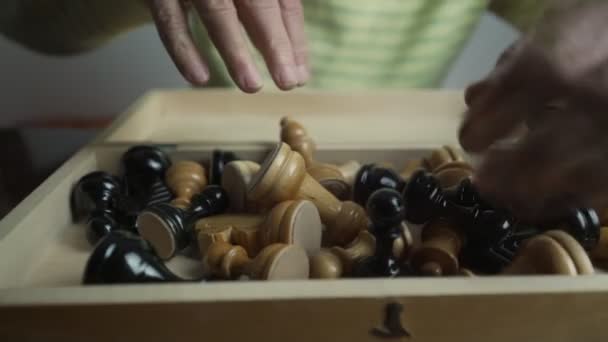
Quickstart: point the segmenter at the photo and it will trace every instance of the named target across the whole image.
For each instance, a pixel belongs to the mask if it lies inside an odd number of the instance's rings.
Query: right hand
[[[187,5],[194,5],[212,40],[226,64],[232,79],[243,92],[252,93],[259,91],[263,86],[261,77],[248,50],[246,38],[241,29],[241,23],[253,43],[263,56],[267,67],[276,85],[283,90],[289,90],[305,84],[311,75],[308,60],[307,42],[304,30],[303,8],[299,0],[147,0],[160,36],[172,59],[182,75],[195,86],[201,86],[207,83],[210,77],[209,68],[199,52],[192,39],[186,18]]]

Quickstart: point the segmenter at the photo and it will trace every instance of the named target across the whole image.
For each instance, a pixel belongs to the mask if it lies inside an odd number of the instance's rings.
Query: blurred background
[[[61,163],[95,135],[105,123],[119,113],[150,88],[171,88],[188,86],[178,73],[161,44],[154,27],[149,25],[126,34],[100,49],[78,56],[66,58],[47,57],[30,52],[0,36],[0,78],[5,81],[0,83],[0,143],[3,149],[0,159],[0,218],[15,202],[19,201]],[[441,86],[447,88],[462,88],[486,74],[494,66],[497,56],[516,38],[517,33],[506,24],[492,15],[488,14],[483,17],[471,39]],[[24,180],[20,182],[1,181],[14,178]]]

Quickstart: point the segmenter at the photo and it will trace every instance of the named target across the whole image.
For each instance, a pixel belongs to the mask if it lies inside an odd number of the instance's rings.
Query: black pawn
[[[135,202],[129,206],[132,215],[150,205],[169,202],[172,198],[171,192],[164,183],[164,177],[167,169],[171,166],[171,162],[168,156],[161,150],[152,146],[136,146],[131,148],[123,154],[121,161],[127,195]]]
[[[232,161],[238,160],[237,156],[232,152],[220,150],[214,150],[212,154],[210,171],[209,180],[209,184],[220,185],[225,165]]]
[[[110,174],[100,171],[96,171],[83,176],[74,187],[71,197],[71,208],[75,221],[86,217],[87,223],[87,239],[91,244],[95,244],[98,240],[112,231],[119,228],[118,218],[118,214],[114,207],[114,204],[120,196],[121,190],[119,179]]]
[[[216,185],[209,185],[199,194],[192,197],[190,207],[185,210],[171,205],[168,203],[160,203],[149,207],[143,210],[138,217],[137,222],[137,228],[141,236],[148,240],[162,259],[168,259],[172,257],[178,252],[187,247],[194,240],[194,232],[193,228],[197,220],[204,217],[220,214],[227,209],[229,203],[227,194],[224,189]]]
[[[373,256],[362,260],[355,266],[354,275],[360,277],[372,277],[376,276],[387,277],[395,277],[402,274],[400,266],[393,253],[393,249],[394,241],[401,236],[402,225],[405,215],[405,208],[400,193],[392,189],[381,189],[374,192],[370,197],[367,204],[367,212],[372,223],[371,227],[371,231],[376,240],[376,250]]]
[[[153,250],[147,242],[136,235],[123,231],[114,231],[109,234],[98,243],[87,261],[82,281],[84,285],[91,284],[149,283],[185,281],[169,271],[160,258],[155,255]]]
[[[380,167],[374,164],[366,164],[360,168],[355,177],[353,188],[353,200],[360,205],[365,206],[371,194],[377,190],[385,188],[389,189],[393,189],[401,192],[405,186],[405,182],[401,178],[394,170],[387,168]]]

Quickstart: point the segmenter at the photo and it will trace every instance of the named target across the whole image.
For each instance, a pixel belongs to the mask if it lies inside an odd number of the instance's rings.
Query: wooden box
[[[131,341],[140,340],[177,341],[367,341],[385,340],[448,341],[606,341],[603,322],[608,321],[608,276],[601,274],[577,278],[557,276],[343,280],[328,281],[322,280],[263,282],[256,281],[116,286],[80,286],[82,273],[91,248],[84,238],[84,227],[71,221],[68,198],[72,185],[85,173],[95,170],[116,171],[119,157],[128,147],[137,144],[157,144],[168,151],[175,160],[186,158],[207,159],[213,148],[229,148],[245,158],[260,160],[279,137],[279,119],[286,114],[303,122],[318,144],[317,159],[335,163],[355,159],[362,162],[389,161],[399,167],[408,158],[420,156],[443,144],[457,144],[456,133],[464,108],[461,92],[409,91],[341,93],[294,92],[286,94],[246,95],[230,91],[156,91],[145,96],[93,142],[79,151],[0,223],[0,341]],[[390,308],[397,310],[398,323],[409,333],[389,337],[379,334]],[[196,273],[200,266],[197,261],[174,260],[169,264],[176,272],[186,275]]]

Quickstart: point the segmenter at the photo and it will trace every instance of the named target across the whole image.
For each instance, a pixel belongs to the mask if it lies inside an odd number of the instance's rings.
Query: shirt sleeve
[[[7,38],[35,51],[48,54],[61,55],[80,53],[97,47],[122,33],[151,21],[151,17],[144,0],[2,0],[0,6],[0,33],[4,34]]]

